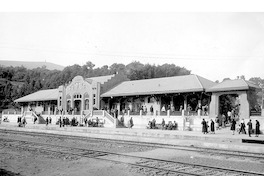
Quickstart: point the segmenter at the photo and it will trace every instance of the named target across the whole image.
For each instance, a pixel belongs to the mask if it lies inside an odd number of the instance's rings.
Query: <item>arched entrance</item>
[[[81,107],[81,100],[74,100],[74,114],[76,115],[80,115]]]
[[[82,95],[80,94],[75,94],[74,96],[74,100],[73,105],[74,109],[73,107],[74,113],[76,115],[80,115],[81,114],[82,106],[81,108],[82,104]]]
[[[224,114],[226,116],[228,115],[228,111],[232,111],[235,113],[232,115],[237,116],[239,116],[239,104],[240,106],[239,98],[238,94],[224,94],[220,96],[219,97],[219,114],[222,115]]]
[[[249,118],[249,103],[248,98],[247,91],[231,91],[229,92],[218,92],[212,93],[212,96],[210,106],[210,118],[216,118],[216,116],[223,115],[220,113],[227,113],[228,109],[226,108],[232,107],[236,108],[236,112],[238,115],[238,120],[239,118],[243,118],[245,119]],[[229,101],[234,103],[234,104],[225,102],[228,95],[231,100],[233,99],[233,101]]]

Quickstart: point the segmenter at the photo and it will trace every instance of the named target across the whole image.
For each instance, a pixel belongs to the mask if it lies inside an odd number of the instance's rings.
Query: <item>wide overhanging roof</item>
[[[252,82],[241,79],[236,79],[238,80],[226,80],[208,89],[207,92],[213,92],[230,91],[244,90],[255,89],[260,89],[260,87]]]
[[[101,97],[111,97],[124,96],[145,95],[160,94],[173,93],[194,92],[199,92],[204,91],[210,87],[211,87],[217,83],[214,83],[214,82],[204,78],[197,75],[186,75],[182,76],[179,76],[160,78],[131,81],[127,81],[123,82],[107,92],[101,95]]]
[[[50,89],[46,90],[41,90],[36,92],[20,98],[15,100],[15,102],[25,102],[40,101],[44,101],[57,100],[58,96],[58,89]]]

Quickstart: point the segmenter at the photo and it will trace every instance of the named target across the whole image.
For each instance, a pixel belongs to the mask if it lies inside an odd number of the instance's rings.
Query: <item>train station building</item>
[[[201,124],[201,119],[214,119],[226,111],[219,103],[223,96],[228,95],[232,95],[239,111],[239,118],[247,119],[251,118],[264,119],[259,112],[256,116],[252,117],[250,112],[251,106],[249,101],[249,97],[253,92],[261,90],[257,85],[243,79],[227,80],[220,83],[216,83],[200,76],[196,75],[189,75],[130,81],[125,75],[118,73],[112,75],[96,77],[86,78],[79,76],[74,77],[72,81],[67,84],[59,86],[57,89],[41,90],[15,100],[15,102],[21,104],[21,112],[14,114],[3,114],[3,116],[8,116],[13,119],[20,115],[24,116],[30,121],[35,116],[38,118],[39,122],[47,117],[51,117],[54,124],[59,117],[66,116],[70,118],[76,117],[81,124],[84,118],[93,118],[98,117],[104,121],[106,127],[116,127],[121,116],[124,118],[125,123],[132,117],[134,121],[135,128],[146,128],[148,122],[154,118],[159,124],[163,118],[167,122],[171,121],[176,121],[182,130],[187,129],[194,130],[200,128]]]

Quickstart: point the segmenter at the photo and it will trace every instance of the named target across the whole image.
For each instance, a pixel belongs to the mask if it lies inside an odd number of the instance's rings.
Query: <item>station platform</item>
[[[53,134],[66,135],[87,137],[118,140],[131,141],[152,143],[185,146],[189,146],[206,148],[227,150],[234,151],[248,152],[259,153],[264,153],[264,134],[258,136],[257,138],[253,133],[250,138],[247,134],[240,134],[236,133],[233,135],[230,127],[224,128],[220,130],[216,130],[214,134],[204,134],[198,131],[188,131],[172,130],[150,129],[138,129],[134,128],[130,129],[126,128],[115,128],[93,127],[61,127],[61,128],[57,125],[34,124],[27,124],[26,127],[18,127],[17,123],[0,123],[0,129],[7,129],[21,131],[36,132]]]

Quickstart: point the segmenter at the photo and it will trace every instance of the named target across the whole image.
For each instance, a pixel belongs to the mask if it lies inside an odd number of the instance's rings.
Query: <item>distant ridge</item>
[[[0,66],[6,67],[11,66],[15,67],[19,66],[23,66],[28,69],[32,69],[40,67],[46,66],[46,69],[51,70],[60,70],[60,71],[64,69],[64,67],[60,65],[55,64],[48,62],[40,62],[24,61],[12,61],[4,60],[0,60]]]

